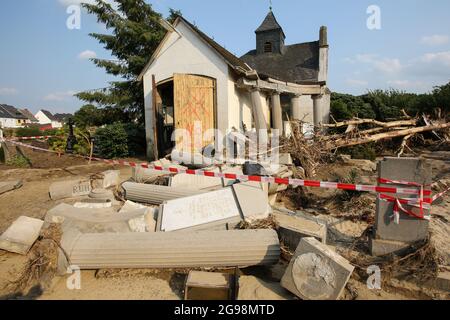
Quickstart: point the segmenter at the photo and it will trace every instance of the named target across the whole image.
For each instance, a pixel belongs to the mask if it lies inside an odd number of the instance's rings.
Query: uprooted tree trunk
[[[450,123],[441,124],[421,127],[404,129],[402,130],[393,131],[381,133],[370,136],[358,138],[352,138],[348,139],[344,138],[338,139],[333,141],[327,142],[326,147],[328,149],[335,149],[341,147],[348,147],[377,141],[387,139],[391,139],[397,137],[402,137],[419,133],[432,131],[436,131],[448,128],[450,128]]]
[[[417,121],[417,119],[406,120],[402,120],[389,122],[384,122],[378,121],[374,119],[352,119],[354,120],[350,120],[339,122],[337,122],[333,124],[325,124],[321,125],[324,127],[331,128],[336,128],[346,126],[351,126],[365,124],[372,124],[385,128],[395,127],[406,126],[412,126],[416,125]]]

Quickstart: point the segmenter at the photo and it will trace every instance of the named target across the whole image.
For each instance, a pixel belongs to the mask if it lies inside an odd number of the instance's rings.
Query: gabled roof
[[[73,116],[72,114],[68,113],[58,113],[54,115],[54,118],[58,120],[57,121],[61,122],[65,122],[68,121],[69,118]]]
[[[227,50],[216,42],[183,17],[178,16],[173,24],[175,26],[181,21],[187,25],[194,33],[224,59],[227,64],[235,70],[241,73],[249,72],[253,71],[247,64]],[[138,79],[140,81],[153,62],[156,56],[155,54],[158,53],[160,48],[158,48],[144,69],[139,76]],[[161,42],[160,47],[161,47],[165,41],[165,39]],[[169,33],[165,36],[167,37]]]
[[[284,38],[285,36],[283,29],[277,21],[272,11],[270,11],[265,18],[262,24],[256,29],[255,33],[266,32],[264,31],[280,30],[283,34]]]
[[[4,105],[0,105],[0,117],[4,118],[8,118],[25,120],[28,118],[22,114],[19,110],[14,107],[9,105],[3,104]]]
[[[284,81],[295,83],[299,83],[313,81],[318,81],[319,65],[319,41],[303,43],[285,46],[283,54],[273,53],[257,54],[256,50],[251,50],[240,58],[245,61],[249,66],[256,70],[261,77],[268,77]]]
[[[40,111],[46,115],[48,119],[50,119],[52,121],[57,121],[59,120],[55,118],[55,117],[51,112],[47,110],[41,109]]]
[[[20,112],[32,122],[38,122],[38,121],[34,116],[29,110],[25,108],[26,109],[19,109]]]

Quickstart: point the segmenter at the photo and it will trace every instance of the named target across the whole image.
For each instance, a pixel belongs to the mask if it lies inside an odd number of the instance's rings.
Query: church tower
[[[276,54],[284,54],[285,38],[286,38],[284,32],[282,28],[278,23],[271,9],[260,26],[255,32],[256,34],[256,49],[258,55],[271,53]]]

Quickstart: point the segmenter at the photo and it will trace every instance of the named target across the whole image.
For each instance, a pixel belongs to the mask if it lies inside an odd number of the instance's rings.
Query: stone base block
[[[409,248],[411,244],[409,243],[397,241],[388,240],[376,239],[371,238],[369,241],[369,245],[372,256],[381,256],[389,254],[394,253],[400,254],[405,251]]]
[[[282,286],[304,300],[337,300],[342,293],[348,280],[353,272],[354,268],[348,261],[325,245],[321,243],[314,238],[303,238],[300,243],[281,281]]]

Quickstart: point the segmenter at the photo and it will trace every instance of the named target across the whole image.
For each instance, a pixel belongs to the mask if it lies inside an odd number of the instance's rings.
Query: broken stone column
[[[322,95],[314,95],[312,96],[313,102],[313,117],[314,125],[315,127],[319,127],[321,125],[322,121],[322,105],[321,103],[322,99]]]
[[[325,245],[314,238],[303,238],[297,248],[281,281],[282,286],[302,299],[307,300],[336,300],[340,297],[354,269],[354,268],[348,261]]]
[[[291,97],[291,112],[292,120],[301,120],[302,116],[301,107],[301,95],[293,95],[295,96]]]
[[[393,211],[394,203],[385,201],[378,197],[377,200],[375,223],[375,231],[371,238],[370,244],[372,255],[378,256],[401,251],[415,242],[426,239],[428,235],[429,220],[415,218],[400,211],[399,222],[397,225],[393,218]],[[378,178],[419,183],[422,185],[427,185],[431,184],[431,165],[422,159],[414,158],[399,158],[387,157],[378,163]],[[400,184],[385,184],[379,183],[378,185],[384,187],[415,188],[414,186],[407,186]],[[405,209],[419,213],[417,208],[404,204],[406,205],[402,205]],[[400,198],[409,198],[413,196],[402,194],[388,194]],[[430,209],[424,209],[425,216],[430,213]]]
[[[279,130],[279,135],[282,136],[283,134],[283,124],[282,111],[280,97],[280,93],[278,92],[274,92],[271,97],[272,111],[273,123],[274,129]]]
[[[187,233],[183,232],[176,232],[100,234],[83,234],[73,229],[65,231],[61,242],[61,246],[67,254],[70,263],[84,269],[115,268],[155,268],[240,267],[258,265],[271,265],[277,263],[280,255],[280,248],[277,233],[273,230],[248,230],[208,231]],[[59,258],[59,270],[65,272],[67,268],[67,261],[64,254],[60,253]]]
[[[145,184],[137,183],[127,182],[122,185],[125,193],[124,195],[125,199],[137,202],[144,203],[159,205],[166,201],[185,197],[207,192],[203,190],[198,190],[181,187],[182,188],[156,185]]]
[[[267,123],[264,115],[261,98],[260,90],[256,88],[251,91],[252,106],[254,107],[252,109],[255,126],[255,127],[258,133],[259,131],[260,130],[267,130]]]

